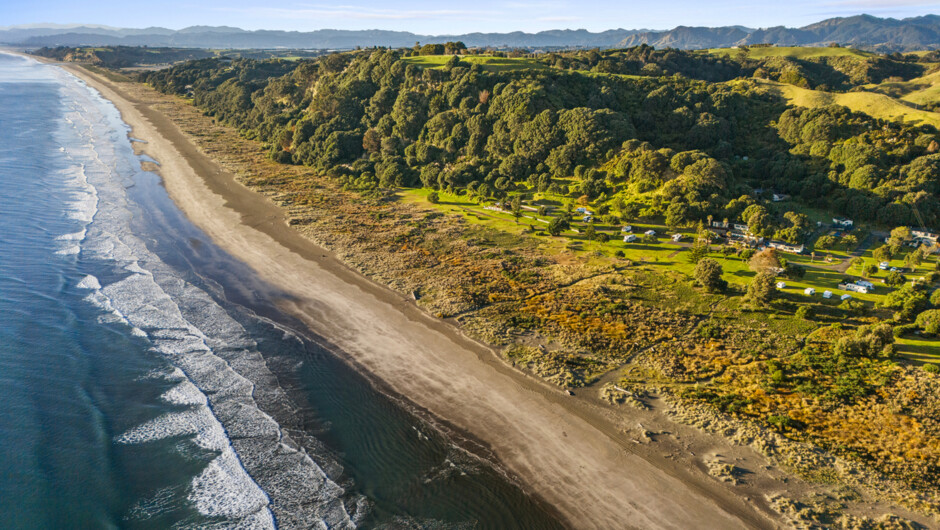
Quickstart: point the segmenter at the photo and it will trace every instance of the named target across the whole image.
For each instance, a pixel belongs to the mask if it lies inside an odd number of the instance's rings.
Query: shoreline
[[[268,198],[245,187],[201,151],[162,113],[122,92],[117,85],[77,66],[61,65],[112,101],[132,130],[132,135],[149,143],[134,145],[161,163],[158,171],[171,197],[186,215],[221,247],[250,267],[272,286],[292,295],[281,302],[281,308],[333,343],[338,354],[380,387],[488,449],[504,467],[523,483],[524,489],[560,512],[569,525],[581,527],[693,527],[770,526],[772,522],[737,495],[698,470],[687,469],[678,462],[658,461],[630,447],[615,419],[585,399],[568,397],[560,390],[512,368],[487,347],[466,337],[455,325],[430,316],[401,295],[360,275],[287,225],[284,212]],[[656,445],[641,452],[658,452]]]

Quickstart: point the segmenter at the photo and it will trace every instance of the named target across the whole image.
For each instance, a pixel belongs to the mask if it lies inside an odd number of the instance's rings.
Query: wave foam
[[[169,438],[187,439],[217,454],[191,483],[188,499],[205,516],[225,518],[224,528],[273,528],[276,513],[280,527],[350,528],[355,526],[345,508],[343,491],[260,407],[258,399],[273,406],[288,402],[247,331],[205,292],[183,280],[172,268],[161,261],[131,230],[132,216],[126,189],[141,165],[127,140],[129,130],[114,107],[74,78],[62,83],[69,127],[84,139],[84,143],[67,143],[66,154],[74,165],[63,177],[74,185],[68,215],[86,227],[72,237],[61,237],[64,244],[79,242],[83,259],[98,261],[114,267],[114,282],[89,276],[80,281],[78,287],[91,290],[85,300],[103,309],[100,319],[126,324],[134,335],[149,340],[154,351],[162,355],[175,367],[173,371],[153,375],[177,382],[161,399],[184,409],[149,420],[116,437],[119,443],[141,444]],[[258,393],[254,381],[275,382]]]

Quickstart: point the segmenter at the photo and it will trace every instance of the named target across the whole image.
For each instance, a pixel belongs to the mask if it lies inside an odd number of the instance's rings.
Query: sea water
[[[328,337],[314,337],[272,305],[275,292],[188,222],[167,196],[157,175],[141,170],[142,157],[134,154],[127,129],[115,107],[61,68],[0,53],[0,401],[0,528],[557,528],[559,523],[491,464],[466,451],[397,401],[380,393],[331,354]]]

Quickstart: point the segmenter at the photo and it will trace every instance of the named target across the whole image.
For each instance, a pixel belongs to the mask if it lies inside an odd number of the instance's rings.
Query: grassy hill
[[[863,89],[883,94],[917,105],[930,105],[940,103],[940,71],[906,81],[891,80],[878,84],[865,85]]]
[[[870,92],[833,93],[806,89],[787,84],[764,80],[759,80],[760,84],[769,90],[786,98],[792,105],[813,108],[834,105],[842,105],[854,111],[862,112],[879,119],[903,121],[916,124],[927,124],[940,128],[940,113],[924,111],[913,108],[885,94]],[[937,87],[934,97],[940,93],[940,87]]]
[[[481,64],[485,70],[497,72],[501,71],[535,69],[547,69],[547,66],[535,60],[527,58],[518,58],[483,56],[462,56],[460,61],[472,64]],[[404,62],[420,66],[424,68],[442,68],[452,57],[452,55],[423,55],[403,58]]]
[[[708,53],[727,56],[743,54],[750,59],[758,59],[781,56],[799,59],[806,59],[818,57],[852,57],[865,58],[873,56],[874,54],[851,48],[813,47],[751,47],[747,48],[719,48],[706,50]]]

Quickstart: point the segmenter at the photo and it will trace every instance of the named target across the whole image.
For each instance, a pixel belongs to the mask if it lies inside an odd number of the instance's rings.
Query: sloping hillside
[[[792,105],[814,108],[834,105],[842,105],[852,110],[865,113],[876,118],[888,120],[897,120],[917,124],[926,124],[940,128],[940,113],[924,111],[913,108],[887,95],[869,92],[833,93],[806,89],[787,84],[770,81],[762,80],[758,82],[770,91],[785,97]]]

